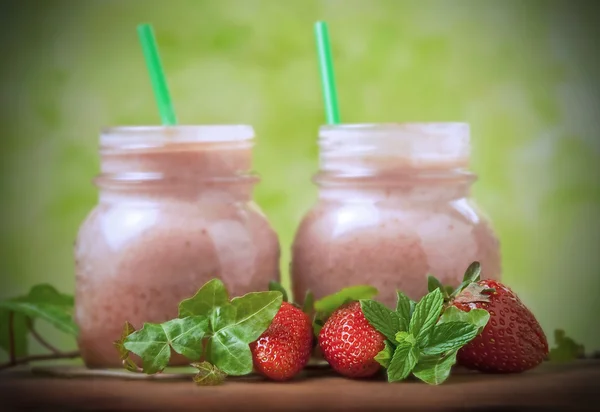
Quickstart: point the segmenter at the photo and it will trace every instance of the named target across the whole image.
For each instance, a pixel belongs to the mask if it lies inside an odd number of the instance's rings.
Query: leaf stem
[[[33,323],[30,318],[27,318],[27,325],[30,332],[35,339],[43,346],[55,354],[61,354],[61,351],[48,342],[43,338],[39,334],[35,329],[33,325]]]
[[[16,365],[17,360],[16,357],[15,341],[14,324],[14,312],[10,310],[9,315],[8,321],[9,333],[9,352],[10,360],[8,364],[9,366]]]
[[[64,352],[48,354],[34,355],[26,356],[4,364],[0,364],[0,370],[8,369],[8,368],[27,363],[37,361],[49,360],[60,359],[71,359],[76,358],[80,356],[80,351],[71,351],[69,352]]]

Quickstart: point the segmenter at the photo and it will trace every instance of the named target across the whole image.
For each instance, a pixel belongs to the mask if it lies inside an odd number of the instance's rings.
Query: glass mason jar
[[[294,296],[302,298],[309,288],[318,298],[337,291],[343,287],[360,284],[369,284],[378,288],[379,294],[376,298],[390,307],[395,307],[397,288],[415,300],[427,293],[427,274],[433,274],[444,284],[457,286],[470,263],[477,260],[482,263],[482,277],[499,279],[501,271],[499,243],[488,221],[469,198],[470,188],[477,176],[467,170],[470,154],[469,125],[460,123],[417,123],[413,124],[353,124],[321,127],[319,136],[320,154],[320,170],[313,180],[319,187],[319,201],[306,215],[299,226],[293,243],[291,271]]]
[[[193,295],[204,283],[213,278],[221,278],[232,296],[267,289],[269,280],[279,280],[279,243],[276,235],[258,206],[252,200],[253,189],[259,178],[250,172],[254,132],[250,126],[119,127],[104,130],[100,139],[101,171],[95,182],[99,189],[99,202],[81,225],[75,246],[76,274],[76,321],[80,329],[78,344],[87,367],[105,367],[120,366],[121,362],[113,344],[119,337],[126,320],[139,329],[144,322],[161,322],[177,317],[179,301]]]

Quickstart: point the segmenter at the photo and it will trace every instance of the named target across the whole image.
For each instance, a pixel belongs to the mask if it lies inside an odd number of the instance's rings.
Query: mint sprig
[[[282,304],[283,298],[281,291],[253,292],[229,301],[227,289],[220,280],[214,279],[205,284],[194,296],[181,302],[179,306],[179,318],[159,324],[145,323],[143,328],[126,336],[119,347],[119,342],[115,343],[122,357],[126,355],[123,351],[131,351],[143,359],[143,372],[150,374],[159,373],[167,367],[172,350],[193,361],[202,360],[215,368],[209,369],[206,364],[198,363],[203,365],[200,372],[199,383],[204,384],[221,382],[220,373],[235,376],[249,374],[252,370],[252,356],[248,345],[254,341],[267,329]]]
[[[436,385],[446,380],[456,360],[457,351],[480,333],[489,320],[489,314],[484,309],[475,309],[469,312],[463,312],[453,306],[444,310],[444,294],[442,286],[432,283],[432,290],[418,302],[413,301],[398,291],[398,300],[395,313],[378,302],[364,299],[360,301],[362,310],[369,323],[386,337],[385,348],[375,356],[375,360],[387,369],[387,377],[389,382],[401,381],[412,375],[426,383]]]

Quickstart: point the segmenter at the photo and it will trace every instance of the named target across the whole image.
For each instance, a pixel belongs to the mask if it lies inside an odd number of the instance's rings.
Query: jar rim
[[[446,132],[469,133],[470,124],[466,122],[386,122],[382,123],[344,123],[333,125],[323,125],[318,128],[321,135],[331,132],[376,132],[411,131],[428,133],[429,132]]]
[[[237,125],[231,124],[215,124],[211,125],[186,125],[164,126],[159,125],[153,126],[144,125],[134,126],[117,126],[105,127],[101,129],[100,138],[101,147],[117,147],[143,145],[147,145],[173,143],[197,143],[240,142],[252,140],[255,135],[253,127],[249,125],[241,124]]]

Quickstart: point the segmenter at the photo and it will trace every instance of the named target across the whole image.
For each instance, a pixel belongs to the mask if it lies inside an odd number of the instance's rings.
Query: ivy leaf
[[[283,286],[278,282],[274,281],[270,281],[269,284],[269,291],[279,291],[282,295],[282,297],[284,302],[288,302],[288,297],[287,292]]]
[[[488,323],[490,316],[488,312],[484,309],[473,309],[468,312],[463,311],[454,306],[451,306],[444,310],[444,311],[438,322],[438,324],[449,322],[461,322],[468,323],[477,327],[477,334],[481,333],[481,332]]]
[[[396,313],[398,314],[400,321],[400,325],[399,323],[400,330],[408,330],[410,320],[412,316],[416,303],[409,298],[400,291],[397,291],[397,300]]]
[[[192,363],[191,366],[198,369],[198,373],[193,377],[193,381],[197,384],[201,386],[214,386],[219,385],[223,383],[227,375],[217,367],[205,361],[200,363]]]
[[[0,310],[6,310],[21,314],[33,320],[38,319],[42,319],[48,322],[58,329],[74,336],[78,335],[78,329],[73,319],[74,300],[72,296],[63,294],[59,292],[53,287],[47,284],[41,284],[33,287],[27,296],[0,301]]]
[[[396,333],[401,330],[400,325],[400,318],[397,313],[389,309],[385,305],[373,300],[360,300],[361,309],[365,317],[372,326],[390,340],[394,341]]]
[[[326,296],[318,300],[314,304],[315,311],[322,313],[322,316],[327,317],[339,307],[348,301],[355,301],[363,299],[370,299],[378,294],[378,290],[372,286],[366,285],[358,285],[341,289],[339,292]]]
[[[209,343],[209,359],[220,369],[229,375],[236,376],[248,374],[252,371],[252,356],[248,345],[257,339],[268,327],[277,313],[282,303],[282,294],[276,290],[268,292],[255,292],[247,294],[239,298],[232,299],[231,303],[223,306],[219,310],[218,316],[213,323],[213,334]]]
[[[427,346],[429,340],[429,336],[435,323],[437,322],[443,307],[443,302],[444,300],[441,292],[438,288],[427,294],[416,304],[413,315],[411,317],[408,330],[413,334],[421,347]]]
[[[190,316],[203,316],[210,317],[212,311],[216,308],[228,303],[229,299],[228,293],[222,281],[218,279],[212,279],[202,286],[193,297],[181,301],[179,305],[179,317],[182,318]]]
[[[426,355],[439,355],[452,350],[458,350],[478,335],[478,326],[464,322],[445,322],[435,326],[431,335],[427,346],[421,351]]]
[[[143,328],[127,336],[124,343],[124,348],[140,356],[143,362],[143,371],[148,374],[153,374],[162,371],[168,364],[171,348],[189,359],[199,359],[202,353],[202,341],[208,329],[208,320],[203,316],[192,316],[194,317],[179,318],[160,324],[145,323]]]
[[[413,375],[422,381],[433,385],[437,385],[442,383],[449,377],[452,366],[456,363],[456,358],[458,350],[453,350],[442,356],[425,357],[419,360],[413,371]]]
[[[386,340],[384,349],[379,352],[374,358],[379,364],[385,368],[388,368],[394,353],[394,347],[390,344],[388,340]]]
[[[120,339],[113,343],[119,354],[121,360],[127,360],[131,352],[125,348],[124,344],[127,337],[134,332],[135,332],[135,328],[129,322],[125,322],[125,324],[121,334]]]
[[[310,316],[314,310],[314,294],[309,290],[307,290],[305,296],[303,304],[302,311]]]
[[[387,370],[388,382],[394,382],[404,380],[411,372],[417,363],[418,359],[418,349],[408,341],[405,341],[398,345],[395,350],[392,358]]]

